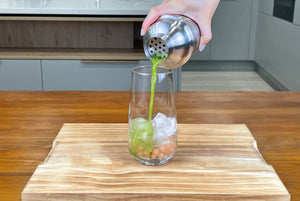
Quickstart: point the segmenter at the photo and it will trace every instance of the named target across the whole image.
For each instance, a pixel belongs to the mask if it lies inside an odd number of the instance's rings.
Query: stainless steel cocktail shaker
[[[143,44],[145,55],[150,59],[154,56],[167,56],[165,60],[159,64],[166,68],[173,69],[181,66],[185,64],[190,58],[198,49],[200,40],[200,31],[198,25],[194,21],[187,17],[180,15],[163,15],[148,29],[143,38]]]

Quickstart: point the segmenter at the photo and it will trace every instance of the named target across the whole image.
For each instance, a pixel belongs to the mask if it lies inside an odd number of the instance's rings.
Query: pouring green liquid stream
[[[152,65],[153,63],[152,69],[151,86],[151,94],[149,106],[149,121],[151,121],[152,115],[153,104],[155,89],[156,84],[157,80],[157,68],[159,64],[160,63],[166,59],[167,55],[163,57],[160,55],[154,55],[151,59]]]

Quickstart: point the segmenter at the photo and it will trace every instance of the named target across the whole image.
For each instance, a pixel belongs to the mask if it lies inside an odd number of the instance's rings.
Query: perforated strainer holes
[[[154,55],[158,56],[163,57],[168,54],[168,49],[165,43],[162,39],[155,37],[153,38],[151,38],[148,42],[148,46],[147,44],[148,51],[150,54],[150,56],[154,56]]]

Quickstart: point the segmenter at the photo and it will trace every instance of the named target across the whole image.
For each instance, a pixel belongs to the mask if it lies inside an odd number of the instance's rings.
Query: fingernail
[[[201,52],[205,49],[206,45],[202,45],[200,49],[200,53]]]
[[[141,30],[141,33],[140,33],[142,37],[144,35],[143,30],[142,28]]]

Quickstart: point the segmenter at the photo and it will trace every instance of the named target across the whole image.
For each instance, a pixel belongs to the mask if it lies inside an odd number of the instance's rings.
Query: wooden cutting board
[[[22,193],[22,201],[63,201],[67,200],[74,201],[119,200],[203,200],[209,201],[222,200],[239,200],[248,201],[258,200],[287,201],[291,199],[289,194],[271,165],[266,164],[256,147],[255,139],[245,125],[235,124],[214,125],[188,124],[178,124],[178,150],[174,157],[167,164],[160,166],[145,166],[136,161],[129,153],[127,149],[128,128],[126,124],[65,124],[54,141],[53,147],[43,164],[38,166]]]

